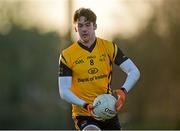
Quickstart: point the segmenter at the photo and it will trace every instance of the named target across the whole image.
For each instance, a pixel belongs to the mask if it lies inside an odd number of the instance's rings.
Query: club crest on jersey
[[[88,71],[89,74],[96,74],[98,71],[98,69],[96,68],[90,68]]]
[[[101,62],[106,60],[106,56],[107,55],[104,54],[100,55],[99,61],[101,61]]]

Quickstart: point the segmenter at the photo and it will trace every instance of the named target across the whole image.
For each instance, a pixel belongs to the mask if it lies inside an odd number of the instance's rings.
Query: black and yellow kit
[[[119,65],[127,59],[127,58],[121,51],[117,46],[116,44],[100,38],[96,38],[95,42],[93,44],[90,48],[88,48],[79,42],[75,42],[69,47],[63,50],[59,60],[60,63],[59,76],[72,76],[72,82],[71,91],[77,96],[81,99],[87,102],[92,104],[94,100],[98,95],[106,93],[111,94],[112,92],[110,86],[112,74],[112,65],[113,63]],[[76,105],[73,105],[72,114],[74,117],[79,116],[91,116],[91,114],[87,112],[84,108]]]

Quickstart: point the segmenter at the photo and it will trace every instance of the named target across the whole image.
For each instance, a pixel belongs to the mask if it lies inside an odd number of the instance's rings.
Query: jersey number
[[[90,59],[90,65],[94,65],[94,63],[93,59]]]

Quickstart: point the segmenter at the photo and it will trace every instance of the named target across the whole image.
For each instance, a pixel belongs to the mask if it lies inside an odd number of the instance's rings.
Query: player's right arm
[[[70,103],[73,104],[83,107],[84,107],[84,108],[89,110],[89,103],[88,105],[85,101],[81,99],[72,92],[70,88],[71,88],[72,80],[72,70],[65,64],[63,63],[66,62],[65,58],[60,56],[59,65],[59,75],[58,79],[59,91],[61,98]]]

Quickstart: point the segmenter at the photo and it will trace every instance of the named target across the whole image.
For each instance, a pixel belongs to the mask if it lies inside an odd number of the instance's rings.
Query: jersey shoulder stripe
[[[69,68],[73,67],[72,66],[71,57],[74,53],[75,52],[76,52],[78,47],[76,42],[73,42],[75,43],[71,43],[73,44],[71,45],[67,48],[63,50],[61,55],[60,56],[59,63],[61,61],[62,62]]]

